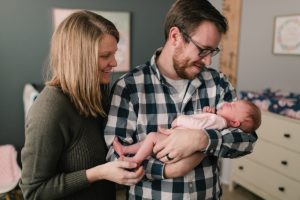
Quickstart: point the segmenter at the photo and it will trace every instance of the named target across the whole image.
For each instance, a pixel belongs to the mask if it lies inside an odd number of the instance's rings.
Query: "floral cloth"
[[[248,91],[239,91],[240,99],[250,100],[263,110],[279,114],[284,115],[288,117],[296,119],[300,119],[300,94],[297,94],[292,92],[288,92],[280,90],[273,90],[269,88],[267,88],[260,92]]]

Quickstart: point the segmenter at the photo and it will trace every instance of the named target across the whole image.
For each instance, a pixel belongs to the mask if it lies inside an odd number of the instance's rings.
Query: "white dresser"
[[[267,112],[262,112],[262,126],[257,130],[258,140],[255,146],[253,153],[244,157],[232,160],[232,168],[229,185],[230,190],[234,189],[234,185],[238,184],[255,193],[265,199],[300,200],[300,120],[295,120],[275,114]]]

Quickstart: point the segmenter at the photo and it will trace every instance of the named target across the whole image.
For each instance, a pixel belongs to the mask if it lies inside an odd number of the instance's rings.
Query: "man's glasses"
[[[194,45],[198,50],[199,51],[198,56],[200,57],[204,57],[210,54],[212,56],[213,56],[217,55],[220,51],[220,49],[218,47],[214,49],[206,48],[202,48],[192,39],[190,35],[187,34],[184,30],[180,29],[180,31],[183,37],[187,40],[191,42],[193,43],[191,44],[195,44]]]

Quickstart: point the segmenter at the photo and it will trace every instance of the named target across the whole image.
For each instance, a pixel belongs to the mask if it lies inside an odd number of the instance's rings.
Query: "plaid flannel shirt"
[[[232,101],[236,100],[236,94],[234,89],[223,74],[213,69],[205,68],[197,78],[189,82],[186,94],[180,110],[174,102],[172,96],[174,89],[165,79],[160,73],[155,63],[155,58],[161,51],[157,51],[150,61],[135,68],[120,78],[114,85],[112,91],[111,105],[108,117],[107,125],[105,131],[105,139],[109,149],[107,156],[107,160],[115,160],[118,156],[111,145],[115,136],[122,140],[124,144],[132,144],[142,140],[146,137],[147,133],[157,131],[159,125],[169,129],[174,118],[180,114],[193,114],[205,106],[211,106],[215,107],[219,104],[225,101]],[[256,133],[250,134],[244,133],[237,129],[225,129],[221,131],[217,130],[205,130],[209,140],[209,144],[205,151],[208,156],[193,170],[184,176],[173,179],[164,179],[163,174],[164,164],[152,157],[143,162],[146,175],[143,180],[135,185],[130,187],[129,194],[129,199],[217,199],[222,195],[219,177],[219,172],[218,161],[220,157],[235,158],[251,153],[257,137]]]

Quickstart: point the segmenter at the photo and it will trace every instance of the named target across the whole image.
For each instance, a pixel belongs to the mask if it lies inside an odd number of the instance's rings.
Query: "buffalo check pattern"
[[[204,67],[200,75],[195,79],[189,82],[181,108],[175,103],[172,97],[176,91],[166,80],[162,75],[155,63],[155,59],[159,54],[161,50],[157,50],[151,59],[151,61],[132,69],[132,70],[118,79],[112,88],[111,105],[108,116],[108,120],[105,132],[105,139],[109,149],[107,156],[107,160],[114,160],[118,158],[117,153],[113,151],[112,144],[113,140],[116,136],[124,144],[132,144],[142,140],[146,137],[147,133],[157,131],[158,127],[170,128],[173,120],[180,114],[194,114],[205,106],[211,106],[215,107],[225,101],[233,101],[237,99],[235,90],[224,75],[213,69]],[[209,144],[204,151],[207,155],[197,167],[183,177],[179,177],[174,179],[165,179],[163,175],[164,164],[152,157],[144,161],[143,164],[146,174],[142,181],[129,188],[129,199],[196,199],[219,199],[222,193],[219,178],[219,169],[218,162],[220,157],[229,158],[236,158],[251,153],[257,137],[256,133],[250,134],[244,133],[237,129],[225,129],[223,130],[204,130],[209,139]]]

